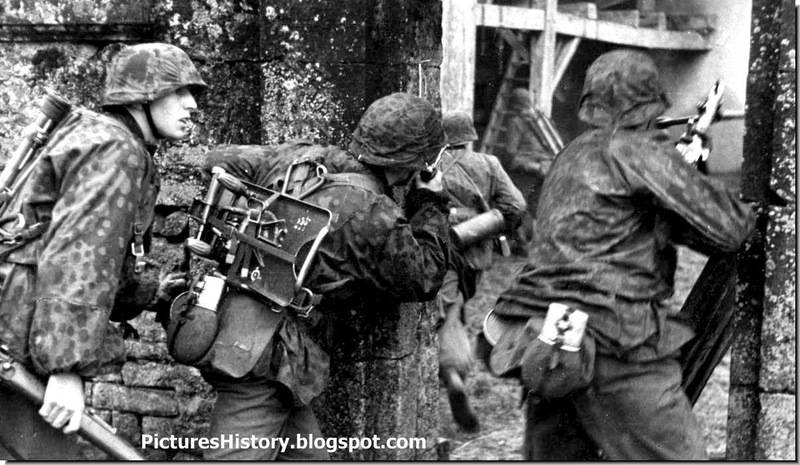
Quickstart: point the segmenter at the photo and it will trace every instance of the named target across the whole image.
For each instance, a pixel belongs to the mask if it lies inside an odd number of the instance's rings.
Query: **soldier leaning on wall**
[[[497,232],[461,249],[454,247],[451,256],[451,268],[447,273],[436,300],[440,313],[438,332],[440,377],[447,388],[449,401],[454,418],[461,427],[468,431],[479,430],[479,421],[469,403],[464,382],[473,364],[468,334],[465,325],[465,303],[475,295],[482,271],[491,267],[499,235],[504,232],[510,235],[520,224],[526,208],[524,197],[511,180],[496,157],[471,150],[470,143],[478,139],[470,114],[462,112],[452,112],[443,114],[443,124],[450,149],[442,156],[441,167],[445,192],[451,200],[449,220],[452,225],[463,224],[478,215],[494,209],[502,216],[502,224]]]
[[[224,368],[229,372],[241,371],[246,375],[238,377],[226,375],[212,362],[200,370],[218,392],[209,433],[212,438],[237,434],[241,437],[287,438],[292,444],[297,435],[323,436],[309,403],[328,385],[329,363],[324,337],[320,337],[331,320],[354,311],[377,314],[392,303],[433,300],[448,266],[447,200],[442,191],[441,173],[424,183],[417,173],[440,154],[446,143],[439,115],[427,101],[405,93],[395,93],[375,101],[366,110],[353,134],[348,151],[301,142],[288,143],[278,147],[224,146],[211,150],[206,161],[209,172],[216,165],[248,182],[270,187],[285,174],[285,168],[300,157],[323,165],[327,170],[324,183],[302,200],[333,211],[332,227],[319,247],[314,264],[304,284],[322,299],[304,318],[287,308],[278,313],[267,310],[271,303],[231,286],[220,302],[218,314],[248,314],[255,320],[244,331],[264,329],[273,333],[262,352],[247,358],[253,365]],[[218,460],[328,459],[325,449],[225,449],[206,450],[205,459]],[[219,351],[227,348],[214,345],[214,360],[229,359]],[[402,209],[392,197],[395,192],[404,192]],[[171,338],[193,338],[179,333]],[[252,340],[251,336],[242,334],[240,340]]]
[[[708,255],[736,251],[754,228],[754,212],[720,182],[704,176],[682,158],[674,143],[663,131],[653,130],[654,120],[670,105],[652,59],[641,51],[617,50],[602,55],[588,68],[577,116],[594,127],[571,142],[555,160],[544,181],[531,257],[512,287],[501,294],[494,311],[486,321],[486,334],[496,342],[489,361],[494,373],[520,377],[527,391],[526,460],[694,460],[706,457],[702,431],[681,384],[680,348],[694,337],[692,329],[673,315],[665,302],[672,293],[677,260],[675,245],[682,244]]]
[[[181,274],[168,274],[147,294],[138,292],[139,303],[117,293],[121,289],[135,289],[142,261],[140,251],[153,218],[159,183],[153,154],[160,140],[180,140],[190,135],[192,111],[196,109],[194,94],[207,87],[187,54],[173,45],[153,43],[126,47],[117,54],[109,65],[100,113],[77,108],[70,111],[42,149],[43,156],[18,197],[18,208],[28,225],[45,224],[42,234],[7,254],[1,263],[2,289],[0,296],[0,340],[17,360],[48,380],[41,410],[21,397],[0,388],[0,447],[14,459],[79,459],[75,436],[63,434],[77,431],[84,406],[83,378],[118,371],[125,359],[121,332],[108,321],[127,321],[145,308],[165,304],[186,285]]]

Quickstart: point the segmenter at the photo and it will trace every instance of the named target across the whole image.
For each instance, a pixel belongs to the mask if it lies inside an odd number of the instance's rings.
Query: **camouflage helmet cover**
[[[433,160],[445,143],[445,138],[440,115],[428,101],[406,93],[394,93],[377,100],[370,105],[362,116],[354,133],[349,148],[363,163],[385,167],[421,168],[429,161]]]
[[[471,116],[465,112],[448,112],[443,115],[442,121],[448,144],[455,146],[465,144],[478,139]]]
[[[645,53],[628,49],[619,49],[601,55],[588,68],[580,101],[578,116],[581,120],[598,127],[614,126],[619,127],[627,127],[640,125],[663,113],[670,105],[659,76],[658,70],[652,58]]]
[[[147,43],[124,47],[112,60],[107,69],[104,93],[100,104],[104,106],[151,102],[183,87],[188,87],[194,93],[204,90],[207,86],[189,57],[184,51],[173,45],[162,43]]]

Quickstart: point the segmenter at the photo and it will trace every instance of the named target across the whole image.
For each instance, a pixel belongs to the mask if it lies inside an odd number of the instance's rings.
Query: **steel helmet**
[[[613,126],[620,127],[638,126],[662,114],[669,107],[670,103],[660,78],[656,64],[650,56],[643,52],[630,49],[619,49],[601,55],[588,68],[581,96],[578,115],[581,120],[597,127]]]
[[[204,91],[207,86],[189,57],[184,51],[173,45],[162,43],[146,43],[125,47],[116,55],[108,66],[104,92],[100,104],[104,106],[151,102],[183,87],[188,87],[193,94]]]
[[[428,162],[434,159],[445,144],[445,138],[440,116],[431,104],[424,99],[405,93],[394,93],[374,101],[366,110],[352,136],[350,151],[366,164],[385,167],[421,168]]]
[[[478,139],[471,116],[465,112],[448,112],[443,115],[442,121],[448,144],[455,146],[461,145]]]

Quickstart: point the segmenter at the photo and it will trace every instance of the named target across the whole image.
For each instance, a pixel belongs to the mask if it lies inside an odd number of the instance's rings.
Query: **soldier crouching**
[[[208,163],[260,186],[276,186],[288,166],[301,157],[324,168],[323,182],[312,190],[299,189],[294,193],[305,192],[303,200],[334,213],[329,232],[323,239],[304,285],[321,299],[308,314],[301,315],[230,285],[218,308],[222,326],[226,325],[226,314],[247,315],[248,323],[241,324],[237,340],[253,340],[255,345],[236,363],[225,362],[216,343],[214,361],[200,368],[217,392],[209,436],[234,435],[293,439],[298,435],[323,436],[309,403],[327,387],[330,360],[316,331],[342,312],[380,312],[390,302],[433,300],[447,269],[447,200],[443,194],[440,174],[423,183],[418,174],[425,165],[438,157],[446,143],[439,115],[427,101],[400,92],[378,99],[366,110],[354,132],[348,151],[298,142],[277,147],[235,146],[210,151]],[[214,460],[328,459],[327,451],[313,448],[261,449],[232,448],[208,450],[204,458]],[[408,187],[402,209],[392,198],[394,187]]]

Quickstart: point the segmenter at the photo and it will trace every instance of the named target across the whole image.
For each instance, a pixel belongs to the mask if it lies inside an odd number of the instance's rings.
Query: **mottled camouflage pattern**
[[[170,44],[158,43],[147,43],[124,47],[116,56],[108,66],[104,92],[100,103],[104,106],[151,102],[183,87],[188,87],[194,93],[204,90],[207,86],[189,57],[184,51]]]
[[[468,113],[462,112],[449,112],[442,115],[442,122],[448,144],[452,146],[461,145],[479,139],[475,130],[472,118]]]
[[[441,165],[444,188],[453,206],[459,209],[469,209],[476,214],[486,211],[486,207],[498,209],[503,215],[509,232],[519,225],[526,208],[525,199],[494,156],[462,148],[463,149],[450,149],[443,155]],[[489,238],[463,252],[469,264],[476,270],[487,269],[492,264],[494,238]],[[451,224],[465,220],[451,218]]]
[[[589,325],[617,349],[631,349],[647,343],[665,344],[663,350],[674,349],[686,340],[686,333],[670,335],[665,323],[667,308],[659,303],[672,294],[676,259],[675,243],[686,244],[707,254],[736,251],[755,224],[753,211],[720,183],[701,174],[683,160],[668,137],[660,132],[638,132],[626,130],[595,129],[577,138],[558,156],[544,182],[531,257],[515,285],[500,296],[497,309],[500,314],[529,314],[553,301],[564,301],[590,311]],[[662,336],[661,340],[650,339],[655,334]]]
[[[441,197],[413,191],[409,195],[406,207],[409,217],[383,192],[376,192],[364,186],[376,186],[379,190],[387,188],[369,169],[350,154],[334,147],[320,147],[298,140],[278,147],[223,146],[210,150],[206,167],[221,166],[231,172],[252,175],[246,180],[268,185],[282,178],[288,165],[297,158],[308,157],[323,162],[330,173],[357,172],[361,180],[357,186],[340,180],[330,181],[304,200],[328,209],[333,213],[331,229],[320,246],[315,264],[305,283],[312,291],[324,295],[319,308],[320,314],[329,315],[348,310],[376,312],[389,301],[419,301],[432,299],[440,286],[447,267],[447,222],[445,202]],[[306,402],[320,393],[327,383],[327,362],[325,354],[317,352],[316,345],[301,347],[303,329],[294,324],[279,334],[285,353],[306,355],[302,357],[283,357],[281,365],[271,376],[293,390],[296,400]],[[264,368],[256,366],[254,373]]]
[[[153,161],[142,140],[116,119],[83,110],[71,112],[43,149],[44,158],[32,174],[19,198],[24,200],[22,211],[29,223],[51,220],[50,227],[43,236],[15,252],[7,260],[14,266],[6,277],[0,298],[0,340],[8,344],[12,352],[42,375],[58,372],[75,372],[88,377],[109,370],[123,361],[123,345],[119,334],[108,321],[120,282],[124,262],[131,259],[130,250],[134,219],[139,216],[145,228],[151,223],[158,185]]]
[[[376,100],[370,105],[362,116],[355,131],[349,148],[364,163],[385,167],[422,168],[426,162],[431,162],[445,143],[445,137],[441,122],[440,116],[430,103],[422,99],[406,93],[395,93]]]
[[[658,71],[652,59],[646,53],[630,50],[616,50],[602,55],[588,68],[581,96],[578,115],[581,120],[598,127],[628,127],[641,125],[662,114],[670,104],[659,78]]]

